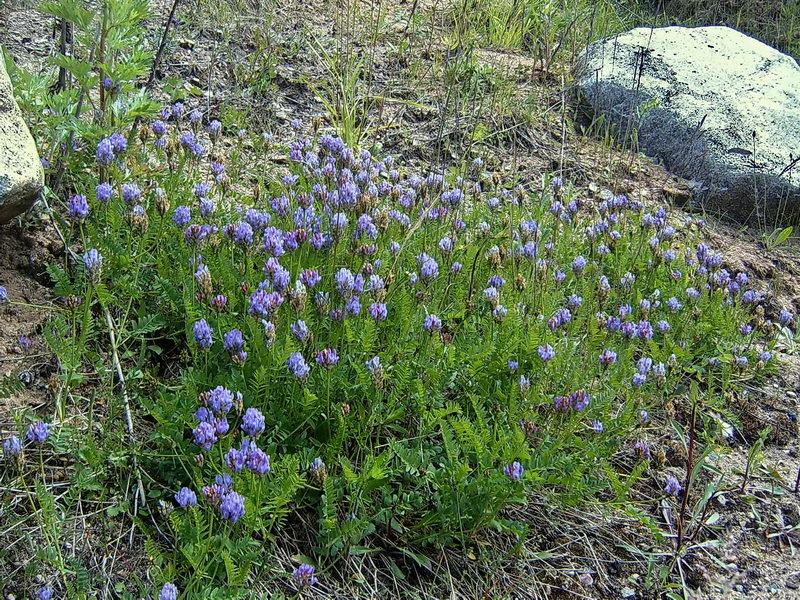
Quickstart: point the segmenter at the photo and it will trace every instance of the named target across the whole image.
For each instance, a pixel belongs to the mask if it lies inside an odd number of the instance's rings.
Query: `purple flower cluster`
[[[514,461],[514,462],[504,467],[504,473],[507,477],[513,481],[519,481],[522,477],[524,473],[524,468],[519,461]]]
[[[312,587],[318,583],[318,579],[315,575],[315,570],[313,566],[303,563],[292,572],[292,579],[296,587],[302,590]]]
[[[49,425],[41,421],[37,421],[29,425],[26,436],[29,441],[38,445],[43,445],[49,436]]]
[[[270,469],[270,457],[261,449],[256,444],[254,440],[244,439],[238,449],[231,447],[225,456],[225,461],[227,466],[235,472],[240,472],[244,467],[258,475],[265,475],[269,473]]]
[[[237,329],[233,329],[225,334],[223,338],[223,345],[225,349],[229,354],[233,362],[240,365],[244,364],[247,358],[247,352],[244,351],[245,341],[242,332]]]

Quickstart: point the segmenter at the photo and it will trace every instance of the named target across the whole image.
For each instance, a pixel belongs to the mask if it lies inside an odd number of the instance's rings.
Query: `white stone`
[[[793,160],[800,156],[800,67],[793,58],[728,27],[666,28],[640,28],[591,44],[581,56],[576,73],[577,90],[593,109],[625,139],[635,130],[640,151],[662,162],[667,169],[696,183],[697,197],[711,212],[745,221],[769,221],[779,216],[800,216],[800,160],[790,169]]]
[[[0,55],[0,224],[4,223],[28,209],[36,199],[43,186],[43,171],[34,141],[24,121],[20,110],[14,98],[11,83]]]

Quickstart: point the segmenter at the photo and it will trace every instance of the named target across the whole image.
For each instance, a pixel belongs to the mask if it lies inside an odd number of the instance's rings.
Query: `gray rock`
[[[14,98],[11,84],[0,53],[0,224],[4,223],[28,209],[36,199],[43,186],[43,171],[34,141],[24,121],[20,110]]]
[[[800,214],[800,68],[793,58],[728,27],[666,28],[640,28],[591,44],[580,57],[576,73],[577,92],[599,118],[624,140],[636,139],[639,150],[663,163],[667,169],[695,183],[695,198],[713,214],[764,224]]]

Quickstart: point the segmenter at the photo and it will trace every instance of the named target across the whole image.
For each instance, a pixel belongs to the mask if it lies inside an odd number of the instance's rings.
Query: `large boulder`
[[[28,209],[36,199],[43,186],[43,171],[34,141],[22,117],[21,111],[15,101],[12,87],[0,52],[0,224],[4,223]]]
[[[800,68],[793,58],[728,27],[666,28],[639,28],[589,45],[580,58],[576,72],[577,91],[599,118],[594,122],[607,124],[623,139],[636,141],[639,150],[663,163],[667,169],[695,183],[696,198],[712,213],[746,222],[768,224],[800,216]]]

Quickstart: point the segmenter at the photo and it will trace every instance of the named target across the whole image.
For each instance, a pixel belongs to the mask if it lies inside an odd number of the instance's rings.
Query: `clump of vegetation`
[[[774,330],[745,273],[730,273],[702,240],[703,221],[673,223],[665,210],[618,195],[600,199],[583,198],[558,176],[522,183],[486,172],[480,157],[448,169],[421,171],[365,148],[349,146],[337,133],[296,121],[292,138],[273,140],[225,128],[216,115],[182,100],[158,106],[135,82],[147,75],[148,54],[130,49],[126,26],[137,32],[142,4],[110,0],[100,22],[63,1],[54,12],[86,30],[100,26],[104,63],[92,62],[95,52],[58,60],[76,85],[52,93],[44,79],[12,70],[48,167],[52,215],[68,250],[49,270],[60,306],[44,334],[59,363],[55,418],[20,422],[18,435],[6,439],[4,480],[17,482],[47,526],[51,551],[41,557],[54,586],[66,594],[87,593],[92,581],[61,555],[51,495],[44,487],[44,471],[25,467],[54,453],[71,455],[82,493],[106,498],[120,479],[137,480],[134,500],[115,509],[132,512],[152,563],[148,581],[158,583],[161,598],[244,597],[254,578],[290,594],[333,583],[336,567],[349,558],[379,551],[425,566],[437,548],[471,546],[492,530],[522,545],[528,533],[524,507],[534,495],[569,507],[603,499],[621,507],[637,480],[650,479],[682,520],[696,472],[670,470],[656,439],[687,395],[693,400],[691,435],[713,440],[715,420],[702,421],[706,410],[724,411],[727,391],[770,369]],[[88,385],[110,400],[106,419],[94,423],[79,400]],[[295,568],[281,571],[268,567],[274,549],[289,546]],[[283,150],[287,166],[264,167],[263,156]],[[85,480],[94,467],[102,481]]]

